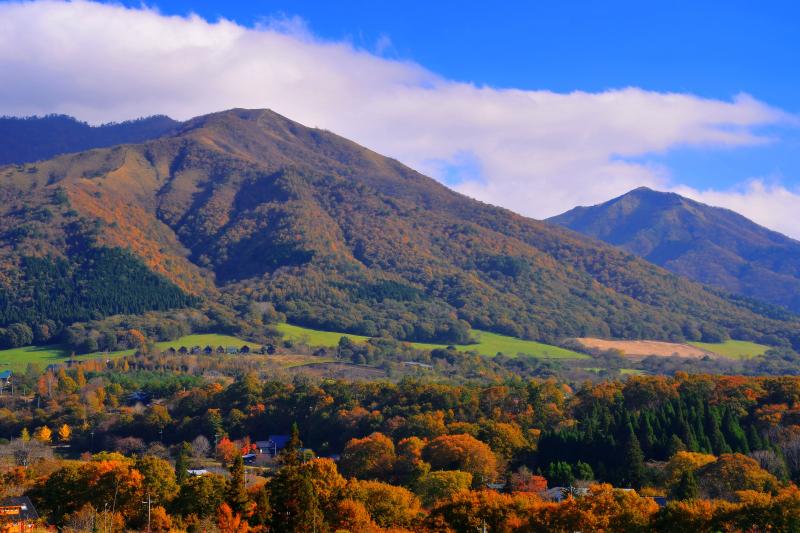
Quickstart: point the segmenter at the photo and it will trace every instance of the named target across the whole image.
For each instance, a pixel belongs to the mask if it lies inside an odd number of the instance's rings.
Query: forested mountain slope
[[[91,235],[95,246],[126,248],[157,274],[188,293],[243,310],[251,302],[271,302],[291,320],[304,325],[370,335],[384,334],[407,340],[464,342],[470,326],[540,340],[577,336],[671,339],[708,337],[726,333],[772,334],[799,342],[796,317],[734,301],[622,251],[561,228],[467,198],[396,162],[329,132],[308,128],[266,110],[233,110],[189,120],[174,134],[145,142],[67,155],[33,165],[0,169],[2,239],[0,253],[8,273],[26,256],[70,257],[70,242]],[[27,282],[19,279],[4,290],[13,291]]]
[[[681,275],[724,290],[785,307],[795,312],[800,312],[800,242],[763,227],[730,210],[709,206],[672,193],[666,193],[640,188],[602,204],[590,207],[578,207],[549,220],[623,248]]]

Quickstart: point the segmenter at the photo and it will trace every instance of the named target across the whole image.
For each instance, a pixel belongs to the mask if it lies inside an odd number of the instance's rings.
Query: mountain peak
[[[706,205],[671,192],[659,192],[643,186],[607,202],[594,206],[576,208],[553,218],[549,221],[620,247],[675,272],[728,291],[763,300],[800,312],[800,243],[761,226],[730,210]]]

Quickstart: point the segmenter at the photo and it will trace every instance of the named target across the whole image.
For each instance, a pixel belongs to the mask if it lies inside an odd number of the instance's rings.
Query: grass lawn
[[[722,343],[713,343],[689,342],[688,344],[717,354],[724,357],[728,358],[741,360],[748,359],[764,354],[770,347],[747,341],[728,340]]]
[[[473,330],[473,335],[478,342],[474,344],[454,346],[461,351],[474,351],[486,356],[493,356],[500,352],[510,357],[521,355],[540,358],[557,359],[585,359],[589,356],[559,347],[478,330]],[[342,336],[346,336],[355,341],[365,342],[369,337],[316,330],[288,324],[278,324],[277,329],[283,333],[286,338],[299,342],[304,342],[312,346],[336,346]],[[427,343],[409,343],[420,350],[429,350],[446,347],[446,345]]]
[[[620,374],[623,375],[633,375],[638,376],[648,374],[644,371],[639,369],[626,368],[622,368],[621,370],[620,368]]]
[[[59,345],[52,345],[48,346],[31,346],[6,350],[0,350],[0,371],[7,369],[17,372],[23,371],[29,362],[36,363],[42,369],[49,365],[67,359],[71,352],[65,346]],[[252,349],[261,349],[260,344],[252,343],[228,335],[208,334],[192,334],[175,340],[156,343],[157,349],[162,351],[174,346],[175,350],[183,346],[190,348],[197,345],[203,348],[208,344],[214,348],[221,346],[225,347],[232,346],[241,347],[247,344]],[[76,360],[89,360],[101,358],[114,358],[134,354],[134,349],[107,353],[98,352],[76,356]]]
[[[58,345],[51,345],[49,346],[31,346],[4,350],[0,351],[0,371],[7,369],[17,372],[24,371],[28,363],[36,363],[43,370],[47,365],[55,363],[68,357],[70,353],[64,346]]]
[[[619,368],[620,375],[626,376],[627,375],[634,375],[638,376],[647,374],[645,371],[637,369],[629,368]],[[582,369],[589,372],[600,373],[603,369],[600,367],[586,367]]]
[[[283,333],[284,337],[295,342],[300,342],[310,346],[331,347],[337,346],[341,337],[345,336],[356,342],[363,342],[368,341],[369,337],[357,335],[311,329],[286,323],[276,324],[276,329]]]

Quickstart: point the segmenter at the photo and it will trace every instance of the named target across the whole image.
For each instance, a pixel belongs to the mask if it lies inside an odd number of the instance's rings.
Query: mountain
[[[129,121],[93,126],[64,115],[49,115],[42,117],[0,117],[0,165],[25,163],[48,159],[61,154],[75,152],[127,143],[136,143],[156,138],[176,130],[180,123],[165,116],[155,116]]]
[[[763,227],[730,210],[706,205],[672,193],[657,192],[646,188],[640,188],[597,206],[576,208],[548,220],[619,247],[679,274],[726,291],[757,299],[800,312],[800,242]]]
[[[0,325],[22,315],[28,323],[51,318],[52,306],[44,296],[53,288],[52,277],[24,265],[46,261],[45,271],[62,269],[73,285],[77,302],[103,301],[95,314],[104,315],[115,309],[193,305],[188,300],[214,302],[249,318],[272,305],[297,323],[318,328],[425,341],[464,342],[469,326],[545,341],[570,336],[668,339],[713,338],[728,334],[774,335],[800,343],[798,318],[732,299],[615,248],[558,227],[467,198],[397,162],[329,132],[308,128],[270,111],[238,109],[199,117],[182,124],[175,133],[144,142],[65,155],[31,165],[0,167],[0,263],[0,283],[7,296],[0,295]],[[109,287],[106,273],[85,273],[98,265],[90,255],[104,253],[133,273],[110,286],[114,296],[105,301],[79,278],[88,276]],[[130,290],[139,278],[149,287],[138,295]]]

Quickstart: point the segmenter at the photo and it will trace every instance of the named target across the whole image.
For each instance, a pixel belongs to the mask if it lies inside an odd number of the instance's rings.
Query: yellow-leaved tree
[[[64,443],[68,442],[70,440],[72,432],[70,426],[65,423],[59,428],[58,432],[59,440]]]
[[[52,429],[51,431],[47,425],[39,427],[35,434],[35,439],[41,442],[46,443],[51,442],[52,434]]]

